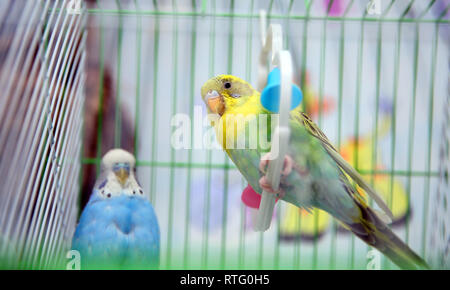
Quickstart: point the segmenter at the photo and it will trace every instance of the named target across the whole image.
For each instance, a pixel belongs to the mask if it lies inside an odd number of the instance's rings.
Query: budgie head
[[[143,191],[136,179],[135,157],[132,154],[122,149],[112,149],[103,156],[101,163],[101,173],[95,185],[95,196],[102,198],[110,198],[123,195],[134,196],[140,196],[144,197]]]
[[[230,75],[219,75],[207,81],[201,88],[201,93],[203,100],[206,104],[210,113],[214,113],[223,116],[223,115],[236,110],[246,108],[246,109],[255,108],[254,106],[246,106],[250,103],[259,103],[259,93],[247,82],[237,77]],[[239,112],[244,114],[247,112]]]

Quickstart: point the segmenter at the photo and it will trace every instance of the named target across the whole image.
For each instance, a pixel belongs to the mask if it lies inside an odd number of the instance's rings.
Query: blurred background
[[[449,155],[449,84],[450,1],[381,0],[377,1],[348,0],[142,1],[13,0],[0,3],[0,182],[4,187],[0,194],[0,266],[7,268],[65,268],[66,256],[79,214],[88,200],[99,169],[101,157],[111,148],[120,147],[136,154],[139,180],[155,208],[161,228],[161,269],[366,269],[371,256],[369,247],[342,228],[325,212],[315,211],[310,214],[286,203],[277,204],[271,227],[266,233],[254,232],[250,221],[255,210],[241,202],[242,190],[248,185],[222,150],[200,148],[198,141],[208,129],[208,125],[195,123],[194,112],[207,113],[200,96],[200,88],[207,79],[218,74],[234,74],[256,86],[258,57],[261,49],[259,11],[266,10],[268,23],[282,24],[284,47],[291,52],[295,67],[295,80],[305,95],[302,105],[340,152],[382,195],[394,213],[393,230],[435,268],[450,268],[450,212],[447,205],[450,194],[448,179]],[[176,128],[171,121],[176,114],[189,115],[192,134],[190,149],[174,149],[170,137]],[[390,261],[381,256],[381,269],[397,269]],[[379,13],[368,13],[368,2],[377,2]]]

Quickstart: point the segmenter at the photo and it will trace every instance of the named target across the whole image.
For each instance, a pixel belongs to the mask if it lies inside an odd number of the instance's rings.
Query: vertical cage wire
[[[430,230],[429,237],[430,250],[429,259],[434,268],[439,269],[450,269],[450,238],[448,234],[448,230],[450,221],[449,197],[450,189],[449,177],[450,163],[450,84],[448,87],[448,94],[443,107],[443,113],[444,117],[443,121],[442,132],[439,155],[441,160],[447,161],[441,163],[439,169],[439,183],[437,192],[432,201],[432,208],[435,209],[429,223],[440,230]]]
[[[0,194],[0,267],[13,268],[60,268],[71,243],[71,239],[76,223],[78,207],[78,177],[80,166],[81,135],[84,98],[85,68],[85,44],[86,36],[85,27],[86,15],[84,6],[69,7],[70,1],[23,1],[2,1],[0,11],[0,87],[2,91],[0,98],[0,119],[2,123],[0,130],[0,182],[3,188]]]

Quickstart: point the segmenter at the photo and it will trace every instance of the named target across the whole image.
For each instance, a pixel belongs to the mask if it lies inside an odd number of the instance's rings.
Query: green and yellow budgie
[[[309,117],[297,109],[290,112],[290,139],[287,154],[284,158],[281,181],[279,190],[274,191],[265,176],[265,169],[269,162],[266,156],[269,150],[259,145],[264,135],[270,140],[271,126],[263,126],[265,121],[269,123],[276,118],[263,108],[260,102],[260,93],[243,80],[231,75],[220,75],[207,81],[201,89],[201,95],[208,108],[208,111],[218,117],[212,124],[215,128],[218,141],[254,190],[260,193],[264,190],[275,194],[279,198],[309,211],[315,207],[328,212],[344,226],[369,245],[377,249],[389,258],[402,269],[419,269],[428,268],[427,264],[393,233],[386,224],[392,215],[383,201],[351,166],[341,157],[325,135]],[[371,208],[348,179],[348,175],[383,209],[386,214]],[[249,136],[256,136],[249,133],[252,128],[258,130],[258,146],[254,147],[248,146],[250,142],[246,140],[245,147],[236,147],[236,141]],[[256,127],[248,125],[253,116],[258,120]],[[244,125],[239,125],[236,120],[244,120]]]

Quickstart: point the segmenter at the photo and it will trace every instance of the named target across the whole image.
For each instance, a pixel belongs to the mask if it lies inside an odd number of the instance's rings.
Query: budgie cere
[[[158,222],[153,208],[136,179],[135,159],[131,153],[121,149],[113,149],[106,153],[102,159],[101,166],[101,173],[96,181],[92,194],[88,203],[82,213],[73,238],[72,249],[80,252],[81,262],[81,269],[155,269],[159,267],[160,245],[160,234]]]
[[[346,228],[366,243],[380,251],[401,268],[406,269],[417,269],[428,268],[427,264],[392,232],[387,225],[392,214],[382,199],[345,160],[341,157],[325,135],[309,117],[297,108],[290,113],[290,139],[287,154],[284,158],[280,188],[276,192],[265,177],[265,171],[269,161],[266,151],[260,146],[253,148],[236,146],[236,141],[246,137],[250,129],[249,123],[252,116],[266,115],[266,120],[272,120],[271,113],[265,110],[260,103],[260,93],[245,81],[230,75],[220,75],[207,81],[201,89],[201,95],[210,113],[219,115],[219,119],[212,122],[219,143],[255,191],[260,193],[264,190],[275,194],[283,200],[309,211],[314,207],[324,210],[333,216]],[[383,212],[371,208],[351,183],[348,177],[352,179],[379,205]],[[256,136],[268,136],[270,141],[271,126],[258,126],[257,131],[266,130],[265,134],[256,134]],[[228,120],[240,120],[237,115],[244,116],[245,125],[241,126]]]

